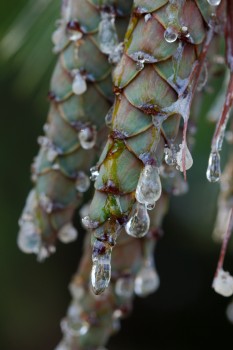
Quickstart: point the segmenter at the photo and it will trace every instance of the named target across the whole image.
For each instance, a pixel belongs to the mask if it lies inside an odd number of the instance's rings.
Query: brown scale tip
[[[67,29],[70,30],[74,31],[78,31],[82,32],[79,22],[75,20],[72,20],[68,22],[67,25]]]

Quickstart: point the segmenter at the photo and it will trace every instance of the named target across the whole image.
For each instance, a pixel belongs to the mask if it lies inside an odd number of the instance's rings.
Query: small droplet
[[[96,166],[92,167],[90,169],[91,174],[90,179],[92,181],[96,181],[97,178],[99,174],[98,167]]]
[[[97,257],[93,258],[93,263],[91,275],[91,279],[93,290],[96,295],[98,295],[105,291],[109,284],[111,276],[111,263],[110,259],[111,255],[109,252],[104,253],[106,254],[100,255]]]
[[[152,17],[153,16],[149,13],[147,13],[144,17],[145,23],[147,23]]]
[[[83,321],[82,321],[78,316],[73,319],[70,318],[66,318],[61,321],[61,327],[63,334],[67,336],[76,337],[81,335],[85,335],[88,331],[90,326],[87,322]]]
[[[89,216],[84,216],[86,217],[82,218],[82,223],[85,228],[89,229],[93,229],[98,227],[99,223],[99,222],[91,220]]]
[[[41,244],[41,237],[38,231],[33,222],[27,221],[26,221],[22,223],[18,236],[17,241],[18,246],[21,251],[25,253],[32,253],[37,254],[40,248]]]
[[[124,298],[131,298],[134,292],[134,282],[131,276],[125,276],[118,278],[115,285],[115,292],[117,296]]]
[[[53,162],[56,158],[58,155],[58,154],[57,150],[53,147],[48,147],[47,154],[47,158],[49,162]]]
[[[108,55],[113,51],[115,47],[118,43],[118,38],[115,25],[115,17],[112,13],[102,12],[101,15],[102,19],[100,22],[99,27],[98,38],[100,45],[100,50],[104,53]]]
[[[180,149],[177,153],[176,156],[177,169],[181,171],[182,172],[184,171],[183,166],[185,166],[185,170],[187,170],[191,168],[193,164],[193,161],[192,156],[185,142],[181,142],[183,143],[179,145]]]
[[[171,149],[167,147],[164,148],[165,157],[166,158],[164,158],[167,165],[172,166],[176,164],[176,153],[175,149]]]
[[[88,126],[80,130],[79,134],[78,132],[78,138],[79,136],[80,143],[83,149],[90,149],[94,147],[96,143],[96,139],[97,135],[96,128],[94,127]]]
[[[90,185],[90,181],[89,177],[83,172],[81,170],[78,174],[76,181],[76,187],[77,191],[81,192],[81,193],[85,192],[89,189]]]
[[[211,152],[209,157],[208,166],[206,174],[208,181],[213,183],[219,181],[221,175],[221,171],[220,158],[219,152]]]
[[[222,0],[207,0],[208,3],[212,6],[216,6],[220,5],[221,1]]]
[[[87,90],[87,86],[86,79],[81,75],[79,71],[78,71],[74,73],[74,79],[72,85],[72,90],[74,94],[79,95],[83,94]]]
[[[166,41],[166,42],[171,43],[175,42],[177,40],[178,36],[178,34],[176,30],[171,26],[167,28],[164,33],[164,37]]]
[[[148,233],[150,223],[150,219],[146,209],[145,205],[137,202],[135,205],[134,209],[132,211],[131,216],[125,227],[126,232],[131,236],[138,238],[140,238],[144,236]]]
[[[213,283],[213,287],[216,293],[217,293],[223,296],[228,297],[232,295],[233,295],[233,277],[227,272],[222,269],[220,269],[217,274],[217,275],[214,279]]]
[[[152,165],[147,164],[143,169],[140,176],[136,190],[136,192],[135,196],[138,202],[145,204],[149,204],[153,205],[159,199],[161,195],[162,189],[161,183],[157,167]]]
[[[59,231],[58,234],[58,238],[61,242],[65,243],[69,243],[75,241],[77,239],[78,233],[74,226],[70,223],[66,223]]]
[[[138,272],[135,279],[135,284],[134,288],[135,294],[139,295],[137,296],[145,297],[150,294],[154,292],[158,289],[160,284],[160,280],[158,274],[155,269],[154,266],[143,266]]]
[[[108,59],[109,63],[117,65],[115,64],[119,63],[123,54],[123,49],[124,47],[122,42],[120,43],[116,46],[114,48],[110,54],[109,53],[109,57]]]
[[[71,295],[74,299],[79,301],[79,299],[80,301],[85,294],[85,291],[82,285],[80,285],[74,282],[72,282],[72,284],[71,282],[69,286],[69,290],[71,294]]]
[[[49,214],[50,213],[52,212],[53,208],[53,204],[49,197],[44,193],[41,193],[39,197],[39,202],[41,206],[45,211],[45,212]]]

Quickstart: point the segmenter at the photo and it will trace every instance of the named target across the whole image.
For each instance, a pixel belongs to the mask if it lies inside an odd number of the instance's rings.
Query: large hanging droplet
[[[96,139],[97,135],[96,129],[95,127],[87,126],[80,130],[80,131],[78,134],[79,140],[82,148],[85,149],[90,149],[94,147],[96,143]]]
[[[70,223],[66,223],[59,231],[58,234],[58,238],[61,242],[65,243],[69,243],[75,241],[77,239],[78,233],[74,226]]]
[[[220,269],[214,279],[213,283],[213,287],[216,293],[220,294],[223,296],[228,297],[232,295],[233,295],[233,277],[227,272],[222,269]]]
[[[191,154],[185,142],[181,142],[183,143],[179,145],[180,149],[177,153],[176,156],[177,169],[181,171],[182,173],[184,170],[184,166],[186,171],[187,170],[191,168],[193,164],[193,159]]]
[[[216,6],[220,5],[221,1],[222,0],[207,0],[208,3],[212,6]]]
[[[150,223],[150,219],[145,205],[137,202],[135,205],[134,209],[132,211],[131,216],[125,227],[126,232],[131,236],[138,238],[140,238],[144,236],[148,233]]]
[[[221,174],[220,156],[219,152],[211,152],[209,157],[208,166],[206,174],[208,181],[213,183],[219,181]]]
[[[91,279],[93,290],[96,295],[98,295],[105,291],[109,284],[111,276],[111,262],[110,260],[111,256],[108,252],[106,253],[98,256],[93,259],[93,263],[91,275]]]
[[[155,269],[154,266],[143,266],[138,272],[135,279],[135,284],[134,288],[135,294],[139,295],[137,296],[145,297],[150,294],[154,292],[158,289],[160,284],[160,280],[158,274]]]
[[[140,176],[136,190],[136,194],[135,194],[137,201],[143,204],[152,205],[160,198],[162,190],[162,188],[159,174],[158,169],[156,166],[147,164],[143,169]]]
[[[100,44],[100,50],[104,53],[108,55],[111,54],[115,47],[118,43],[118,39],[116,30],[115,25],[115,16],[111,14],[106,12],[101,12],[102,19],[99,25],[98,39]]]
[[[167,28],[164,33],[164,37],[165,39],[168,43],[172,43],[176,41],[178,37],[178,34],[176,30],[171,26],[167,27]]]
[[[74,73],[74,79],[72,85],[72,90],[74,94],[79,95],[83,94],[87,89],[87,84],[85,78],[81,75],[79,71]]]
[[[90,185],[90,181],[89,177],[83,172],[82,171],[78,172],[78,175],[76,181],[76,187],[77,191],[81,192],[81,193],[85,192],[89,189]]]

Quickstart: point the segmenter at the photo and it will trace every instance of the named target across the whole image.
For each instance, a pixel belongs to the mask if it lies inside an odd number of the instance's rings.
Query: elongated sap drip
[[[110,55],[115,48],[118,44],[118,38],[115,25],[115,14],[103,11],[101,13],[101,18],[102,18],[99,25],[98,39],[100,44],[100,48],[102,52],[108,55]]]

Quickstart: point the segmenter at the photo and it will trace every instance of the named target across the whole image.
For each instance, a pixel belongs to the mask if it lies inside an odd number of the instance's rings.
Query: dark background
[[[50,38],[53,28],[55,18],[59,17],[59,0],[37,1],[39,7],[31,13],[33,1],[11,0],[0,4],[0,79],[1,83],[0,154],[0,350],[53,350],[61,337],[59,322],[65,313],[69,298],[67,286],[80,258],[82,238],[69,246],[59,245],[56,254],[42,264],[37,263],[34,256],[25,255],[18,250],[16,243],[18,227],[17,223],[27,194],[31,186],[29,175],[30,164],[38,149],[36,139],[42,132],[42,126],[45,121],[48,105],[46,94],[55,57],[51,52]],[[225,309],[230,300],[214,293],[211,286],[220,248],[218,244],[214,243],[211,236],[216,213],[218,185],[208,183],[205,174],[213,126],[206,121],[206,113],[214,96],[208,96],[200,116],[196,147],[194,151],[194,166],[188,173],[190,192],[181,198],[172,198],[170,211],[164,222],[165,235],[158,245],[156,253],[156,261],[161,280],[161,286],[157,293],[145,299],[136,298],[134,311],[131,317],[123,322],[122,331],[111,339],[108,350],[141,350],[208,349],[213,342],[215,348],[224,348],[227,343],[232,344],[233,327],[226,318]],[[233,272],[233,257],[230,248],[224,265],[225,269]],[[8,40],[3,41],[13,24],[16,29]],[[47,7],[42,11],[39,5],[45,3]],[[22,12],[26,5],[29,12]]]

